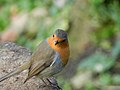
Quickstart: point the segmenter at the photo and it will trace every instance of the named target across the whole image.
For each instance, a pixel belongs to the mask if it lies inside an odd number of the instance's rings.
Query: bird
[[[25,79],[24,83],[34,76],[39,77],[41,79],[51,77],[57,74],[62,71],[68,62],[70,54],[70,50],[69,45],[68,36],[67,32],[61,29],[57,29],[51,36],[41,42],[33,53],[28,61],[19,67],[15,70],[9,73],[4,76],[0,77],[0,82],[1,82],[27,69],[28,70],[28,74],[26,79]]]

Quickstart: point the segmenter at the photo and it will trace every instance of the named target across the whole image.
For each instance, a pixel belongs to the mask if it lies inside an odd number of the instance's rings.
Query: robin
[[[0,78],[0,82],[6,79],[23,71],[27,69],[28,69],[28,75],[25,81],[26,83],[26,81],[34,76],[37,76],[42,79],[43,78],[47,78],[52,76],[58,73],[63,70],[63,69],[67,63],[69,58],[70,53],[68,39],[67,34],[68,33],[60,29],[57,29],[53,35],[49,37],[45,40],[40,43],[35,51],[32,55],[29,61],[24,64],[14,71],[11,72],[4,76]]]

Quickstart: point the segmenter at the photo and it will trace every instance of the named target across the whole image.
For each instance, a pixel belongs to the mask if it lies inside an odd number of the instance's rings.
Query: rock
[[[26,62],[31,56],[31,51],[21,46],[16,45],[15,43],[9,42],[0,42],[0,77],[5,75],[9,72],[13,71],[14,70],[22,64]],[[25,83],[24,82],[25,78],[26,80],[27,74],[27,70],[24,71],[19,74],[9,78],[1,82],[0,83],[0,90],[60,90],[56,80],[52,77],[51,79],[50,77],[50,81],[49,83],[47,80],[46,84],[36,77],[34,77],[30,79]],[[54,84],[54,86],[52,83],[52,86],[50,82],[51,82],[55,83]]]

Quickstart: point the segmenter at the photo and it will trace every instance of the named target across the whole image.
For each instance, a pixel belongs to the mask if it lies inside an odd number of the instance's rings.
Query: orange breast
[[[65,44],[54,45],[54,42],[52,37],[50,37],[49,39],[48,37],[48,42],[51,47],[52,48],[56,51],[60,53],[62,62],[65,64],[63,65],[66,65],[68,61],[70,53],[69,46],[68,42],[64,43]]]

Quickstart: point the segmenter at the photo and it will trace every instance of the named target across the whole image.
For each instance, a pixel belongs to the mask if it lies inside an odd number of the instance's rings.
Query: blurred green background
[[[120,86],[120,1],[118,0],[0,0],[0,41],[10,41],[15,42],[33,51],[40,42],[52,34],[55,30],[59,28],[63,29],[67,31],[69,36],[69,41],[71,49],[71,53],[70,60],[68,64],[65,69],[57,79],[60,86],[64,90],[115,90],[117,85]]]

